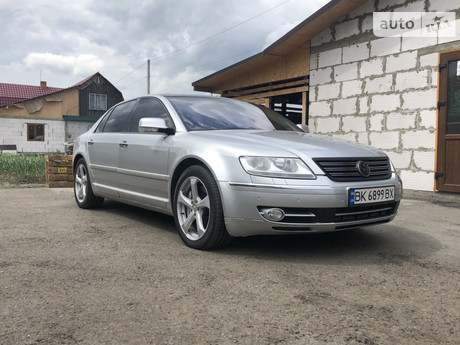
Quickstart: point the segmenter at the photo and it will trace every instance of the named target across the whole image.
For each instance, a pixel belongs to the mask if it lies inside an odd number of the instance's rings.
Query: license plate
[[[386,187],[365,188],[353,189],[349,189],[349,205],[358,205],[363,204],[376,203],[395,200],[395,186],[388,186]]]

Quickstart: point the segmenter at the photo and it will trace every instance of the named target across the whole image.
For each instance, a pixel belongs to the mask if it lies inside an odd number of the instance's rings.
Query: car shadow
[[[320,264],[341,264],[348,265],[353,264],[360,265],[364,263],[383,262],[394,264],[400,264],[404,262],[418,260],[431,255],[442,248],[441,243],[435,238],[426,234],[402,227],[390,224],[386,224],[335,232],[311,234],[276,236],[260,236],[234,239],[230,247],[221,250],[221,254],[232,255],[244,255],[264,260],[291,261],[307,261]]]
[[[157,212],[152,211],[129,205],[110,200],[105,200],[102,207],[97,210],[109,213],[128,218],[133,221],[140,222],[152,228],[152,230],[160,230],[172,233],[175,233],[176,231],[173,217]]]
[[[261,260],[270,260],[296,262],[300,261],[321,264],[341,264],[348,265],[352,264],[361,265],[365,263],[382,263],[401,264],[408,261],[420,260],[433,254],[442,248],[441,243],[433,236],[408,228],[388,223],[363,228],[334,232],[291,235],[257,236],[242,238],[234,238],[228,247],[215,249],[209,252],[213,255],[224,256],[244,256]],[[177,233],[173,217],[152,211],[111,201],[106,201],[100,211],[116,214],[147,225],[154,231],[160,230],[169,233]],[[177,245],[184,245],[179,239]]]

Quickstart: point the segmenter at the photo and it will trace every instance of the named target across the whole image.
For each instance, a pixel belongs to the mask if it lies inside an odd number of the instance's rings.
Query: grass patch
[[[43,155],[23,154],[10,154],[0,153],[0,181],[15,184],[31,183],[38,184],[43,184],[46,182],[45,169],[45,158]]]

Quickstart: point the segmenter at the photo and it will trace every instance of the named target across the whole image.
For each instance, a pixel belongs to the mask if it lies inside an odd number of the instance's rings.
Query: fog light
[[[271,209],[267,209],[263,210],[263,213],[264,217],[271,221],[278,221],[282,220],[285,216],[285,214],[283,210],[278,208],[269,208]]]

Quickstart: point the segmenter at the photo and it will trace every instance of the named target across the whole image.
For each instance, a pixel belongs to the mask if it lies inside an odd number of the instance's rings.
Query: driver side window
[[[128,132],[139,132],[139,123],[140,119],[145,118],[161,118],[165,120],[167,126],[174,128],[174,124],[168,112],[162,103],[158,100],[154,98],[141,98],[133,113],[128,130]]]

